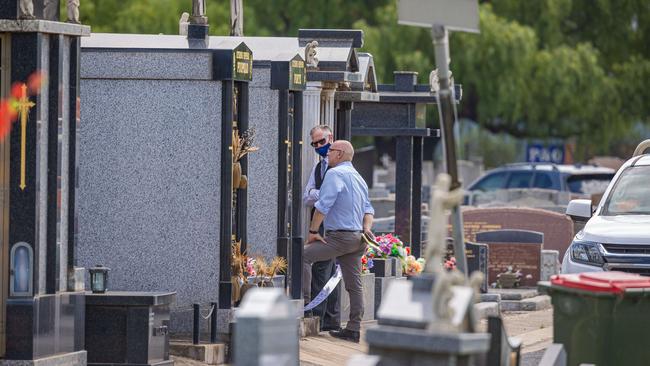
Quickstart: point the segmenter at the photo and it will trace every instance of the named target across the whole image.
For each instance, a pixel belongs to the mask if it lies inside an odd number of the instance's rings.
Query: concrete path
[[[544,349],[552,343],[552,309],[528,312],[507,312],[502,315],[508,335],[518,337],[523,342],[523,358],[528,359],[527,355]],[[302,365],[337,366],[346,365],[348,359],[353,355],[367,352],[367,344],[363,342],[356,344],[335,339],[323,332],[320,336],[301,339],[300,343],[301,361]],[[373,321],[364,323],[364,328],[372,327],[377,323]],[[481,325],[484,330],[487,326],[487,321],[483,320]]]

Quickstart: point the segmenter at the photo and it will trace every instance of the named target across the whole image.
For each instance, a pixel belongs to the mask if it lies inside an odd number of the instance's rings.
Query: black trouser
[[[340,284],[337,287],[323,302],[313,309],[314,315],[319,316],[321,328],[326,327],[340,327],[339,305],[338,292],[337,290]],[[314,299],[320,291],[334,274],[336,269],[335,260],[329,260],[327,261],[317,262],[313,263],[312,268],[311,293],[311,298]]]

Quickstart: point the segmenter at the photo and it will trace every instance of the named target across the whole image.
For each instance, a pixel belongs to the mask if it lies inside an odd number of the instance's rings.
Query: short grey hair
[[[321,130],[328,133],[331,137],[332,136],[332,132],[331,128],[327,125],[317,125],[310,130],[310,136],[314,136],[313,135],[316,131]]]

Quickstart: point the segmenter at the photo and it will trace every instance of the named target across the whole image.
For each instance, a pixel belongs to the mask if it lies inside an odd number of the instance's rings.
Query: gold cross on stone
[[[35,106],[35,103],[29,100],[27,96],[27,86],[23,83],[21,87],[21,96],[17,104],[17,108],[20,115],[21,123],[21,157],[20,172],[20,184],[19,186],[21,190],[24,190],[26,186],[25,180],[26,140],[26,131],[27,121],[30,109]]]

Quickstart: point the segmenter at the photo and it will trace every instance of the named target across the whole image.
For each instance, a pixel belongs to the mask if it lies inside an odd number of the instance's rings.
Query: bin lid
[[[568,274],[552,276],[551,283],[558,286],[578,289],[595,292],[616,293],[623,293],[626,289],[635,288],[650,288],[650,277],[646,277],[636,274],[614,271],[607,271],[603,272],[591,272],[576,274]]]

